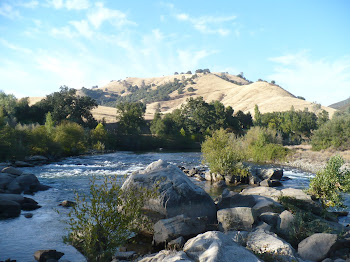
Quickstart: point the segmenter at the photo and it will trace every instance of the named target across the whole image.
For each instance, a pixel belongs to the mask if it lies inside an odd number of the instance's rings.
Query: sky
[[[72,88],[102,86],[113,80],[123,79],[127,77],[153,77],[208,68],[213,72],[227,72],[235,75],[242,72],[247,79],[254,81],[261,79],[269,81],[273,80],[282,87],[297,96],[302,96],[309,101],[329,105],[350,97],[350,0],[285,0],[281,1],[271,0],[224,1],[142,0],[125,1],[61,0],[0,0],[0,90],[13,94],[17,97],[42,96],[58,91],[60,86],[65,85]]]

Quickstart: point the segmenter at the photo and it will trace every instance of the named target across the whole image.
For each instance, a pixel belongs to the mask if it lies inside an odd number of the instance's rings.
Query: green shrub
[[[344,114],[342,115],[334,116],[331,120],[326,122],[322,125],[321,125],[319,129],[314,132],[311,142],[313,150],[318,150],[325,149],[331,147],[342,150],[349,149],[350,147],[350,114]]]
[[[27,130],[18,130],[7,125],[0,129],[0,160],[23,159],[27,155],[29,150],[28,147],[29,136]]]
[[[112,256],[116,251],[118,247],[124,244],[133,234],[133,232],[138,232],[140,227],[150,227],[148,221],[141,211],[144,204],[145,200],[156,195],[155,191],[149,191],[141,189],[136,191],[130,191],[124,192],[119,185],[116,177],[112,178],[106,179],[98,186],[96,179],[91,179],[90,196],[76,194],[75,200],[76,204],[68,214],[69,219],[68,222],[70,233],[64,240],[66,243],[70,243],[86,256],[87,260],[99,262],[112,260]]]
[[[67,122],[65,121],[55,128],[54,137],[54,141],[58,143],[62,147],[63,151],[64,154],[68,156],[73,155],[77,155],[82,153],[86,151],[85,131],[84,131],[83,127],[76,123],[72,122]]]
[[[214,132],[210,138],[209,135],[202,144],[203,161],[209,164],[211,172],[216,173],[223,174],[221,175],[233,174],[241,170],[238,170],[237,163],[243,159],[244,159],[243,150],[239,150],[239,143],[233,143],[234,138],[233,134],[228,134],[225,130],[221,129]]]
[[[350,192],[350,170],[341,170],[341,166],[345,163],[341,156],[334,156],[329,159],[325,168],[321,171],[317,173],[315,177],[311,179],[309,187],[308,192],[321,200],[324,206],[338,206],[338,207],[343,205],[343,198],[341,194],[343,192]]]
[[[55,143],[53,139],[48,132],[46,126],[38,126],[36,127],[30,131],[29,154],[34,155],[53,155],[57,156],[61,154],[62,153],[62,149],[60,145],[56,142]]]

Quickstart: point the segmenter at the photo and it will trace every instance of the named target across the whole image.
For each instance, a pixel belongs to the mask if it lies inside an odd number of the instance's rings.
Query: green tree
[[[103,151],[105,148],[107,144],[108,140],[108,134],[104,127],[102,123],[99,123],[96,127],[95,129],[91,130],[91,136],[92,144],[94,149]]]
[[[261,124],[261,114],[259,110],[258,105],[255,105],[254,112],[254,117],[255,121],[254,125],[260,126]]]
[[[120,246],[124,244],[131,237],[133,232],[138,232],[140,228],[151,227],[145,216],[142,214],[141,210],[146,200],[156,196],[156,188],[153,192],[141,188],[137,190],[123,191],[119,185],[119,183],[116,178],[106,178],[102,184],[97,184],[95,178],[91,180],[90,193],[88,196],[76,194],[75,200],[76,204],[68,215],[69,217],[68,224],[71,232],[65,239],[66,242],[71,244],[84,254],[89,262],[98,262],[111,261],[112,257]]]
[[[72,122],[64,121],[66,122],[63,122],[55,128],[54,137],[54,141],[58,143],[62,147],[63,151],[64,154],[68,156],[73,155],[78,155],[86,151],[86,145],[85,132],[83,128],[83,127],[76,123]]]
[[[141,129],[145,124],[144,118],[144,114],[146,109],[145,105],[141,102],[135,102],[131,103],[127,102],[123,102],[118,104],[117,105],[117,119],[119,124],[120,132],[125,135],[132,135],[139,134],[141,133]]]
[[[53,134],[54,126],[55,124],[52,118],[51,112],[49,112],[46,114],[46,118],[45,125],[46,131],[49,136]]]

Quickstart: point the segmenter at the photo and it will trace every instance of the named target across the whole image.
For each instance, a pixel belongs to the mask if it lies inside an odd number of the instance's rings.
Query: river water
[[[36,200],[42,208],[32,211],[22,211],[21,217],[0,221],[0,261],[10,258],[15,259],[20,262],[26,262],[35,261],[33,255],[37,250],[44,249],[55,249],[66,254],[62,258],[73,262],[77,261],[85,261],[84,257],[72,247],[63,243],[62,237],[68,234],[64,221],[67,210],[57,205],[64,200],[74,200],[74,191],[83,192],[87,193],[89,189],[89,181],[92,176],[99,178],[116,175],[122,180],[124,176],[138,170],[142,169],[155,160],[162,159],[172,164],[188,167],[201,166],[201,154],[197,152],[174,153],[158,152],[139,153],[125,152],[117,152],[109,154],[84,156],[68,158],[60,162],[31,168],[21,168],[26,173],[32,173],[36,175],[42,184],[51,186],[52,188],[46,191],[37,193],[33,196],[29,196]],[[291,169],[284,171],[284,176],[289,176],[290,180],[283,182],[285,187],[304,188],[308,187],[309,179],[314,175]],[[207,183],[203,182],[195,182],[207,191],[211,190]],[[27,213],[33,213],[33,218],[27,218],[23,216]],[[56,213],[59,209],[60,214]]]

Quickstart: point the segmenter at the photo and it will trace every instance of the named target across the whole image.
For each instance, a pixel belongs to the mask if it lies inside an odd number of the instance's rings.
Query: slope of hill
[[[188,74],[183,74],[150,78],[128,78],[124,80],[113,81],[99,89],[107,95],[112,94],[117,95],[121,100],[126,99],[132,99],[134,94],[138,92],[143,92],[149,94],[151,90],[164,89],[164,85],[170,86],[174,89],[165,89],[171,93],[166,94],[165,99],[148,102],[145,118],[152,119],[156,109],[159,107],[162,113],[168,113],[181,106],[190,97],[196,97],[201,96],[208,102],[215,100],[219,100],[226,106],[231,106],[236,111],[241,110],[246,113],[250,111],[253,116],[256,103],[262,113],[277,111],[286,111],[290,110],[292,106],[297,110],[303,110],[307,107],[309,111],[317,113],[323,109],[327,111],[331,117],[337,109],[321,106],[317,104],[297,98],[293,95],[279,86],[263,81],[259,81],[252,83],[240,77],[224,73],[216,73],[200,74],[194,75]],[[115,118],[115,110],[100,106],[93,111],[97,119],[101,119],[103,116],[111,120]],[[138,89],[135,92],[135,85]],[[109,113],[113,114],[113,118]],[[135,96],[134,98],[140,98]]]
[[[350,96],[349,98],[344,100],[337,103],[335,103],[331,105],[329,105],[329,107],[339,110],[344,111],[348,109],[349,107],[350,109]]]

